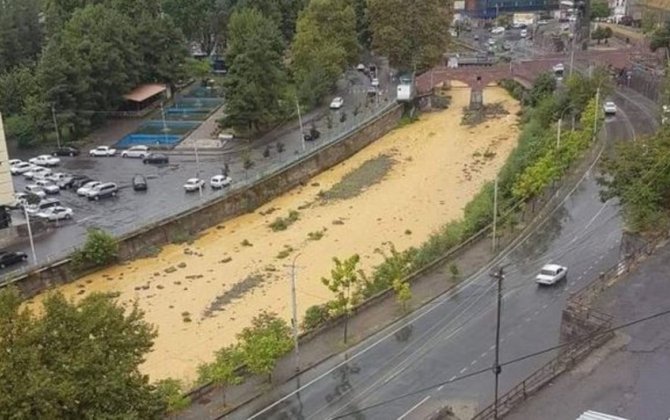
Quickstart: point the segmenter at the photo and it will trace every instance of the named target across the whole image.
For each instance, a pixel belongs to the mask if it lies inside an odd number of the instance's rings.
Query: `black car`
[[[89,182],[94,181],[95,180],[85,175],[77,175],[75,176],[74,176],[70,186],[70,188],[77,189],[81,187],[85,184]]]
[[[133,189],[136,191],[146,191],[148,187],[146,179],[143,175],[135,175],[132,180]]]
[[[23,262],[27,260],[27,255],[22,252],[0,252],[0,268],[4,268],[17,263]]]
[[[141,161],[145,164],[165,164],[169,163],[169,159],[167,155],[160,153],[150,153]]]
[[[80,150],[78,148],[71,146],[65,146],[55,150],[52,154],[54,156],[69,156],[71,157],[76,156],[80,154]]]

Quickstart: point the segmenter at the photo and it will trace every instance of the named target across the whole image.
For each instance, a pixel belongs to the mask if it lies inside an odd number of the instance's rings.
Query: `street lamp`
[[[557,125],[557,141],[556,145],[557,151],[560,147],[562,121],[563,117],[566,111],[574,109],[571,107],[573,106],[567,106],[561,113],[558,120]]]
[[[295,101],[298,114],[300,131],[301,144],[302,148],[302,152],[305,152],[306,147],[305,142],[303,125],[300,108],[297,96],[296,94]]]
[[[293,334],[294,346],[296,362],[296,372],[299,372],[300,368],[300,364],[299,362],[300,358],[298,336],[298,327],[297,308],[296,285],[296,261],[301,254],[302,253],[298,253],[293,259],[293,261],[290,267],[291,269],[291,284],[292,306],[292,320]]]
[[[31,228],[29,214],[27,210],[27,203],[23,206],[24,214],[26,221],[29,239],[33,258],[34,264],[37,264],[37,259],[35,247]]]

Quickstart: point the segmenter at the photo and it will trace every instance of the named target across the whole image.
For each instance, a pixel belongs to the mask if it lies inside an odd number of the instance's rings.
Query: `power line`
[[[609,333],[670,314],[670,309],[647,316],[601,331],[581,336],[573,340],[535,352],[518,357],[502,363],[498,366],[503,367],[553,351],[560,349],[567,346],[592,339],[601,335],[609,334]],[[392,399],[385,400],[375,404],[365,407],[331,418],[331,420],[335,420],[358,414],[385,405],[396,402],[402,399],[429,391],[439,387],[463,380],[471,377],[490,372],[491,368],[485,368],[455,378],[422,388],[418,390],[397,396]]]

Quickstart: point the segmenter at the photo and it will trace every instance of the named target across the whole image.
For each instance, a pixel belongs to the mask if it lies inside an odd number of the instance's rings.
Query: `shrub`
[[[77,249],[72,256],[72,262],[76,268],[81,269],[99,267],[109,264],[116,261],[118,252],[118,244],[115,238],[108,233],[100,229],[90,228],[87,232],[87,238],[83,248]]]
[[[325,305],[314,305],[309,307],[306,311],[302,326],[303,330],[308,331],[312,330],[322,325],[330,319],[329,308]]]
[[[183,383],[177,379],[171,378],[164,379],[156,383],[156,391],[167,406],[167,413],[174,413],[182,410],[190,405],[191,401],[189,397],[183,395]]]

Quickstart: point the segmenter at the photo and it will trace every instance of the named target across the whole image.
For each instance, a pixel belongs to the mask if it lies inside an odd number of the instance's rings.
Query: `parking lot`
[[[221,174],[225,164],[229,165],[229,174],[233,181],[232,188],[239,187],[241,183],[250,182],[267,172],[298,158],[303,153],[299,130],[285,130],[271,143],[269,150],[265,152],[266,146],[251,148],[241,153],[239,145],[232,145],[228,151],[200,151],[197,164],[194,151],[169,153],[170,163],[166,165],[143,164],[141,159],[120,158],[120,150],[115,157],[88,157],[88,147],[78,157],[62,157],[60,166],[54,167],[51,171],[88,176],[98,181],[118,183],[120,190],[116,197],[92,201],[78,195],[72,190],[63,190],[53,198],[58,198],[63,206],[72,208],[74,212],[73,220],[51,223],[53,229],[34,236],[38,264],[54,261],[65,256],[84,241],[87,229],[91,227],[101,228],[115,235],[129,233],[153,221],[160,220],[210,200],[216,196],[225,194],[228,189],[213,190],[207,185],[201,193],[185,193],[183,186],[187,179],[198,175],[208,182],[213,175]],[[305,154],[319,147],[355,126],[385,105],[385,101],[369,104],[369,107],[360,107],[360,115],[352,116],[353,109],[366,101],[367,79],[360,77],[351,82],[342,95],[345,104],[340,111],[326,111],[333,116],[333,127],[329,129],[325,118],[317,118],[312,123],[322,134],[318,140],[305,143]],[[135,192],[132,187],[132,178],[137,174],[145,175],[148,183],[148,191]],[[20,175],[13,177],[15,192],[25,191],[25,186],[32,183]],[[26,160],[46,151],[23,151],[10,157]],[[29,242],[26,240],[6,250],[19,250],[31,255]],[[16,224],[23,220],[23,212],[15,210],[11,212]],[[1,271],[0,275],[27,268],[23,266],[13,266]],[[254,164],[251,168],[244,169],[243,158],[246,153]],[[285,144],[285,150],[281,153],[276,150],[277,141]],[[346,121],[340,121],[338,117],[343,111],[349,115]],[[386,85],[388,90],[396,90]],[[33,264],[32,256],[28,261]]]

